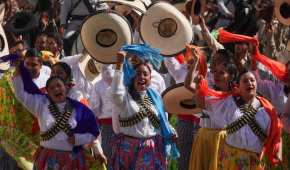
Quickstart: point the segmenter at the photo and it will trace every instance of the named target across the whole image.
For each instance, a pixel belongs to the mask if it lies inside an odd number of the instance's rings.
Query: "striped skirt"
[[[199,124],[191,121],[179,119],[176,126],[176,130],[178,135],[177,142],[177,146],[180,152],[180,156],[178,159],[178,169],[183,170],[188,170],[190,158],[190,154],[191,154],[189,151],[192,146],[194,139],[195,136],[199,128]]]
[[[114,170],[165,170],[167,165],[166,160],[163,141],[162,137],[158,136],[153,137],[144,139],[125,136],[123,135],[117,135],[112,138],[112,157],[109,169]]]
[[[37,151],[35,155],[36,159],[35,160],[33,169],[36,170],[87,170],[85,162],[85,157],[82,150],[76,153],[71,152],[67,151],[60,151],[51,149],[47,149],[42,147],[40,147]]]

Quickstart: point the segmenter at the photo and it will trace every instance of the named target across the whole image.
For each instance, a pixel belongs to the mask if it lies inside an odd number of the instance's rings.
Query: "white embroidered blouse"
[[[40,128],[40,132],[45,132],[54,125],[55,121],[53,116],[48,109],[48,106],[50,103],[47,97],[42,95],[32,94],[27,93],[24,89],[22,79],[20,76],[16,76],[13,80],[13,84],[15,92],[16,97],[38,120]],[[57,135],[46,141],[41,141],[40,144],[41,146],[46,148],[59,150],[66,151],[72,151],[73,146],[67,142],[68,137],[63,131],[59,131]],[[88,133],[83,134],[74,134],[75,138],[75,145],[81,145],[88,144],[94,141],[96,137]],[[74,118],[76,114],[74,110],[72,114],[68,121],[72,128],[74,128],[77,126],[77,122]],[[64,110],[65,103],[62,103],[57,105],[61,112]]]
[[[212,98],[206,98],[206,112],[210,117],[209,119],[215,124],[210,128],[216,128],[221,129],[225,128],[230,124],[242,116],[244,113],[241,112],[236,103],[234,98],[231,96],[221,100],[217,100]],[[260,140],[254,133],[249,126],[250,125],[245,125],[236,132],[227,136],[226,141],[228,145],[242,149],[248,150],[253,152],[260,153],[264,144]],[[255,118],[258,124],[266,134],[269,134],[269,130],[271,122],[267,112],[263,107],[259,107],[255,116]],[[251,105],[256,105],[260,102],[256,98]]]
[[[119,109],[119,116],[122,118],[126,118],[136,114],[139,111],[139,107],[135,101],[134,101],[124,85],[123,84],[123,75],[122,71],[116,70],[115,71],[115,72],[111,87],[111,96],[112,100]],[[119,132],[125,135],[126,135],[139,138],[146,138],[154,136],[160,133],[160,131],[154,127],[148,118],[144,118],[143,120],[136,124],[132,126],[128,127],[119,127]],[[154,106],[152,104],[151,107],[155,113],[157,112]],[[113,115],[113,119],[118,119],[118,117]],[[145,96],[145,91],[144,94]]]

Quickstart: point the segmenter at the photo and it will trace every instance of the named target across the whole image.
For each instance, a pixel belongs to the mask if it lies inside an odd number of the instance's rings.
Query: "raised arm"
[[[209,31],[206,25],[203,17],[201,16],[200,15],[200,20],[199,20],[203,35],[204,40],[205,40],[210,48],[211,49],[215,52],[221,49],[224,49],[224,46],[217,41]]]
[[[13,85],[16,98],[35,116],[37,117],[39,112],[40,112],[41,107],[42,107],[45,100],[45,96],[36,94],[31,94],[27,92],[24,90],[24,86],[22,78],[20,75],[16,75],[13,79]]]
[[[193,48],[193,52],[192,54],[195,59],[191,59],[188,63],[189,64],[188,67],[189,67],[186,77],[185,76],[184,86],[193,93],[195,93],[197,88],[197,85],[194,80],[195,80],[196,76],[197,78],[198,71],[197,66],[198,68],[198,59],[197,55],[198,55],[196,51]]]
[[[119,107],[123,108],[125,106],[123,106],[125,102],[126,89],[123,83],[123,74],[122,70],[123,62],[126,54],[120,53],[117,54],[118,62],[116,65],[115,71],[111,86],[112,101]]]

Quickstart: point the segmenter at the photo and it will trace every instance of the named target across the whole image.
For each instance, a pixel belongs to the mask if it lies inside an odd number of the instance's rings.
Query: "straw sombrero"
[[[201,111],[202,109],[196,107],[193,98],[194,97],[192,92],[188,90],[184,87],[184,83],[178,83],[180,84],[176,84],[166,89],[162,94],[162,96],[166,112],[171,113],[169,114],[186,115],[193,115],[197,117],[200,117],[201,115]]]
[[[161,54],[165,56],[171,56],[175,55],[179,53],[185,49],[185,45],[190,43],[192,39],[192,30],[191,25],[184,15],[179,11],[172,5],[166,2],[161,1],[152,4],[149,6],[146,13],[142,15],[141,19],[140,28],[140,35],[143,41],[151,46],[151,47],[160,49]]]
[[[99,3],[116,3],[118,4],[127,6],[142,13],[145,13],[146,12],[146,8],[144,2],[143,4],[143,0],[99,0]]]
[[[94,84],[99,80],[100,80],[100,76],[101,68],[102,64],[95,61],[89,60],[92,59],[90,55],[85,52],[84,51],[83,57],[81,57],[78,63],[80,70],[82,74],[85,78],[85,79]],[[93,70],[88,67],[92,67],[94,71],[93,72],[91,71]]]
[[[10,54],[9,53],[8,43],[6,37],[5,33],[1,25],[2,25],[2,22],[0,24],[0,59],[3,56]],[[8,62],[4,62],[6,63],[0,63],[0,71],[8,70],[10,66],[10,63]],[[0,21],[4,21],[3,20],[5,11],[5,6],[6,5],[2,4],[0,6]]]
[[[279,21],[283,24],[287,26],[290,26],[290,0],[275,0],[275,6],[274,11],[275,9],[275,14]]]
[[[82,26],[80,34],[83,45],[86,50],[90,55],[92,57],[99,62],[107,64],[113,63],[117,63],[116,54],[123,45],[127,44],[131,44],[132,40],[132,30],[128,22],[124,17],[119,14],[111,11],[109,12],[98,13],[86,19]]]

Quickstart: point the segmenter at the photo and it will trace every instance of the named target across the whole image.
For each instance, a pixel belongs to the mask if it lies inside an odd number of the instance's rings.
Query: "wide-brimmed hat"
[[[290,0],[275,0],[275,14],[277,18],[281,23],[285,25],[290,26]]]
[[[143,41],[151,46],[151,47],[160,49],[162,55],[167,56],[171,56],[175,55],[179,53],[185,49],[185,45],[190,43],[192,39],[192,30],[190,22],[186,18],[185,16],[172,5],[166,2],[161,1],[152,4],[148,8],[145,14],[142,15],[140,26],[140,35]]]
[[[36,18],[32,12],[22,11],[21,12],[17,12],[11,19],[7,25],[8,30],[16,34],[23,34],[31,31],[37,27],[38,23]]]
[[[127,44],[131,44],[132,40],[132,30],[126,18],[119,14],[111,11],[109,12],[98,13],[86,19],[82,26],[80,35],[83,45],[86,50],[90,55],[92,57],[99,62],[107,64],[113,63],[117,62],[116,54],[123,45]]]
[[[196,107],[196,105],[194,101],[194,97],[192,92],[188,90],[184,87],[184,83],[178,83],[180,84],[176,84],[166,89],[162,94],[162,96],[166,112],[171,113],[169,114],[186,115],[193,115],[197,117],[200,117],[201,115],[201,109]]]
[[[99,80],[101,79],[101,76],[100,76],[102,64],[97,62],[98,61],[91,60],[93,59],[90,55],[85,52],[81,55],[83,55],[80,59],[78,64],[81,72],[85,78],[85,79],[94,84]]]
[[[0,22],[0,59],[3,56],[10,54],[9,53],[8,43],[6,37],[5,33],[2,26],[1,27],[2,23],[3,22]],[[8,70],[10,66],[9,62],[5,62],[5,63],[0,62],[0,71]],[[0,4],[0,21],[2,21],[3,21],[4,17],[5,10],[5,6],[4,4]]]
[[[114,3],[127,6],[133,9],[142,13],[145,13],[146,11],[146,7],[144,2],[143,4],[143,0],[99,0],[99,3]]]

